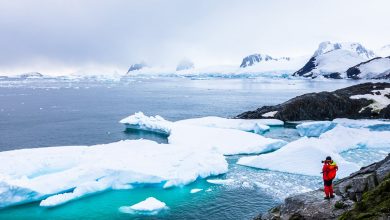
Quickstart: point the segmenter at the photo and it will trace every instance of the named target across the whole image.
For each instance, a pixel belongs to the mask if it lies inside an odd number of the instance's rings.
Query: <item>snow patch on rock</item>
[[[370,111],[374,112],[378,112],[379,113],[382,109],[387,107],[390,103],[390,99],[386,96],[389,96],[390,94],[390,88],[386,88],[383,90],[374,90],[371,92],[375,94],[372,94],[356,95],[349,97],[352,99],[364,99],[371,100],[374,102],[369,105],[361,109],[360,112],[361,112],[368,108],[373,109]]]

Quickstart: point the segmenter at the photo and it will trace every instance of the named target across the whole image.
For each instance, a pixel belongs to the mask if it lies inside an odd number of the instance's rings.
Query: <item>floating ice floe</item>
[[[206,181],[209,183],[214,184],[221,185],[225,184],[229,184],[235,181],[232,179],[207,179]]]
[[[196,118],[181,120],[174,123],[182,124],[203,126],[221,128],[225,128],[236,129],[246,131],[253,131],[257,124],[258,125],[279,126],[283,126],[284,122],[280,120],[276,119],[232,119],[213,116],[207,116],[209,117]]]
[[[214,149],[224,155],[243,154],[248,154],[268,152],[279,148],[285,145],[287,142],[277,139],[267,138],[257,134],[239,130],[229,129],[215,128],[199,126],[181,125],[175,125],[172,129],[169,137],[168,138],[168,143],[175,144],[186,144],[186,146],[196,147],[205,151],[208,151]]]
[[[379,119],[373,120],[375,119],[358,119],[358,120],[342,118],[337,118],[339,119],[334,119],[333,122],[343,126],[345,127],[356,128],[367,128],[374,131],[390,131],[390,120]]]
[[[0,152],[0,207],[41,200],[41,206],[56,206],[89,194],[110,189],[122,188],[133,183],[160,184],[164,187],[169,187],[187,184],[194,181],[198,178],[203,178],[213,175],[217,175],[227,172],[229,166],[223,155],[213,150],[204,151],[182,145],[162,144],[146,140],[129,140],[108,144],[89,146],[77,146],[38,148]]]
[[[238,160],[237,164],[258,168],[284,172],[302,174],[306,175],[321,176],[320,172],[322,166],[321,162],[326,156],[330,156],[339,164],[338,178],[347,176],[351,173],[358,170],[361,167],[356,163],[346,161],[339,153],[353,149],[365,147],[368,148],[377,148],[390,149],[390,131],[385,131],[379,132],[366,129],[361,129],[349,128],[338,125],[333,129],[324,133],[318,138],[310,138],[304,137],[295,141],[291,142],[280,149],[271,153],[254,156],[243,157]]]
[[[332,129],[337,125],[341,125],[345,127],[354,128],[367,128],[374,131],[390,131],[390,120],[384,120],[376,119],[378,120],[360,119],[357,120],[353,119],[339,118],[332,121],[321,121],[305,122],[300,124],[296,126],[297,131],[299,132],[300,136],[314,137],[318,137],[322,134]]]
[[[197,193],[201,191],[203,191],[203,189],[193,188],[195,189],[191,189],[190,192],[192,194]]]
[[[182,120],[175,122],[171,122],[166,120],[160,116],[145,116],[142,112],[138,112],[125,118],[119,121],[123,124],[129,129],[143,130],[160,133],[164,134],[169,135],[173,125],[192,125],[208,127],[219,128],[233,129],[251,132],[259,133],[263,133],[269,130],[269,126],[283,126],[285,122],[275,119],[229,119],[220,117],[212,116],[200,118],[195,118]]]
[[[158,132],[163,131],[168,135],[168,143],[173,144],[183,144],[188,147],[196,148],[208,151],[213,149],[224,155],[261,153],[271,151],[280,148],[288,142],[281,140],[263,137],[261,135],[245,131],[259,131],[263,129],[267,129],[266,125],[261,124],[258,122],[264,122],[264,124],[277,124],[279,120],[254,120],[228,119],[216,117],[211,117],[183,120],[176,122],[170,122],[158,116],[154,117],[149,117],[140,112],[119,121],[129,127],[131,124],[131,128]]]
[[[128,129],[132,129],[149,131],[169,135],[172,126],[172,122],[166,120],[160,116],[151,117],[145,116],[142,112],[138,112],[121,120],[120,123],[125,124],[126,128]]]
[[[168,206],[164,203],[153,197],[150,197],[145,200],[134,205],[130,206],[123,206],[119,208],[119,211],[123,213],[136,214],[154,215],[165,209],[168,209]]]

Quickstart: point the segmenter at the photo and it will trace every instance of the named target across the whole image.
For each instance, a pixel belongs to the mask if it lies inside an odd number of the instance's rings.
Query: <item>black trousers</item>
[[[324,185],[327,186],[331,186],[333,181],[333,179],[329,180],[324,180]]]

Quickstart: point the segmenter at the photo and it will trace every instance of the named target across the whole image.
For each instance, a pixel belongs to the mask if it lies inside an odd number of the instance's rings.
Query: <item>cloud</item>
[[[184,57],[192,59],[196,66],[227,64],[239,65],[241,58],[249,53],[262,52],[278,55],[295,55],[310,54],[317,47],[318,43],[325,40],[344,41],[357,41],[374,48],[390,43],[390,15],[387,11],[390,6],[390,2],[386,0],[365,1],[361,0],[329,0],[325,1],[315,0],[297,0],[293,1],[271,0],[190,0],[186,1],[176,0],[159,1],[155,0],[118,0],[108,1],[44,0],[28,1],[16,0],[12,1],[0,0],[0,72],[37,71],[71,72],[86,69],[126,71],[130,64],[144,60],[152,65],[174,66]]]

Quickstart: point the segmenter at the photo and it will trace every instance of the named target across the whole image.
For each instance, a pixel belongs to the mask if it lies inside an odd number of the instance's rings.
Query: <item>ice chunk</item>
[[[256,123],[256,125],[254,129],[254,133],[261,134],[265,133],[265,132],[270,130],[270,127],[268,125],[264,125],[262,124]]]
[[[225,184],[229,184],[233,182],[233,179],[208,179],[206,180],[208,183],[220,185]]]
[[[358,119],[358,120],[342,118],[336,118],[338,119],[334,119],[333,122],[343,126],[345,127],[356,128],[368,128],[371,130],[385,131],[384,130],[390,131],[390,120],[380,119],[375,120],[371,119]]]
[[[190,125],[203,126],[217,128],[235,129],[245,131],[256,132],[263,132],[269,130],[269,126],[265,124],[268,122],[272,124],[273,124],[277,123],[277,121],[272,121],[257,119],[230,119],[212,116],[208,116],[208,117],[199,118],[195,118],[177,121],[175,124],[182,125]]]
[[[307,122],[297,125],[296,128],[300,136],[314,137],[318,137],[323,133],[334,128],[336,125],[336,123],[329,121],[317,121],[313,122]]]
[[[190,193],[192,194],[197,193],[203,190],[204,189],[193,188],[195,189],[191,189]]]
[[[257,156],[243,157],[239,159],[238,164],[248,166],[264,169],[268,169],[277,171],[317,176],[321,175],[321,161],[327,156],[331,156],[339,165],[338,178],[344,177],[360,168],[359,164],[346,161],[339,153],[352,149],[361,147],[376,148],[384,148],[389,149],[390,143],[390,132],[386,131],[379,132],[366,129],[347,128],[339,125],[333,129],[324,133],[318,138],[310,138],[304,137],[296,141],[291,142],[280,149],[274,152]]]
[[[185,125],[174,125],[171,130],[171,134],[168,138],[168,142],[172,144],[184,144],[188,146],[192,146],[207,151],[214,149],[225,155],[259,153],[268,152],[279,148],[288,143],[282,140],[267,138],[257,134],[231,129],[213,128],[209,127]]]
[[[154,215],[163,210],[168,208],[166,204],[153,197],[149,197],[143,201],[131,206],[123,206],[119,208],[119,211],[124,213],[128,213],[132,214],[137,213],[141,214]]]
[[[142,112],[138,112],[121,120],[120,123],[125,124],[126,128],[131,129],[143,130],[155,132],[164,134],[169,135],[171,128],[172,122],[166,120],[160,116],[151,117],[145,116]]]
[[[146,140],[129,140],[108,144],[89,146],[38,148],[0,152],[0,159],[2,163],[0,167],[0,207],[44,199],[40,205],[45,206],[52,206],[62,204],[68,201],[93,193],[133,183],[162,183],[164,187],[168,187],[187,184],[194,181],[198,178],[203,178],[213,175],[217,175],[227,172],[228,166],[226,160],[222,154],[212,150],[206,151],[196,147],[190,148],[185,145],[161,144]]]

